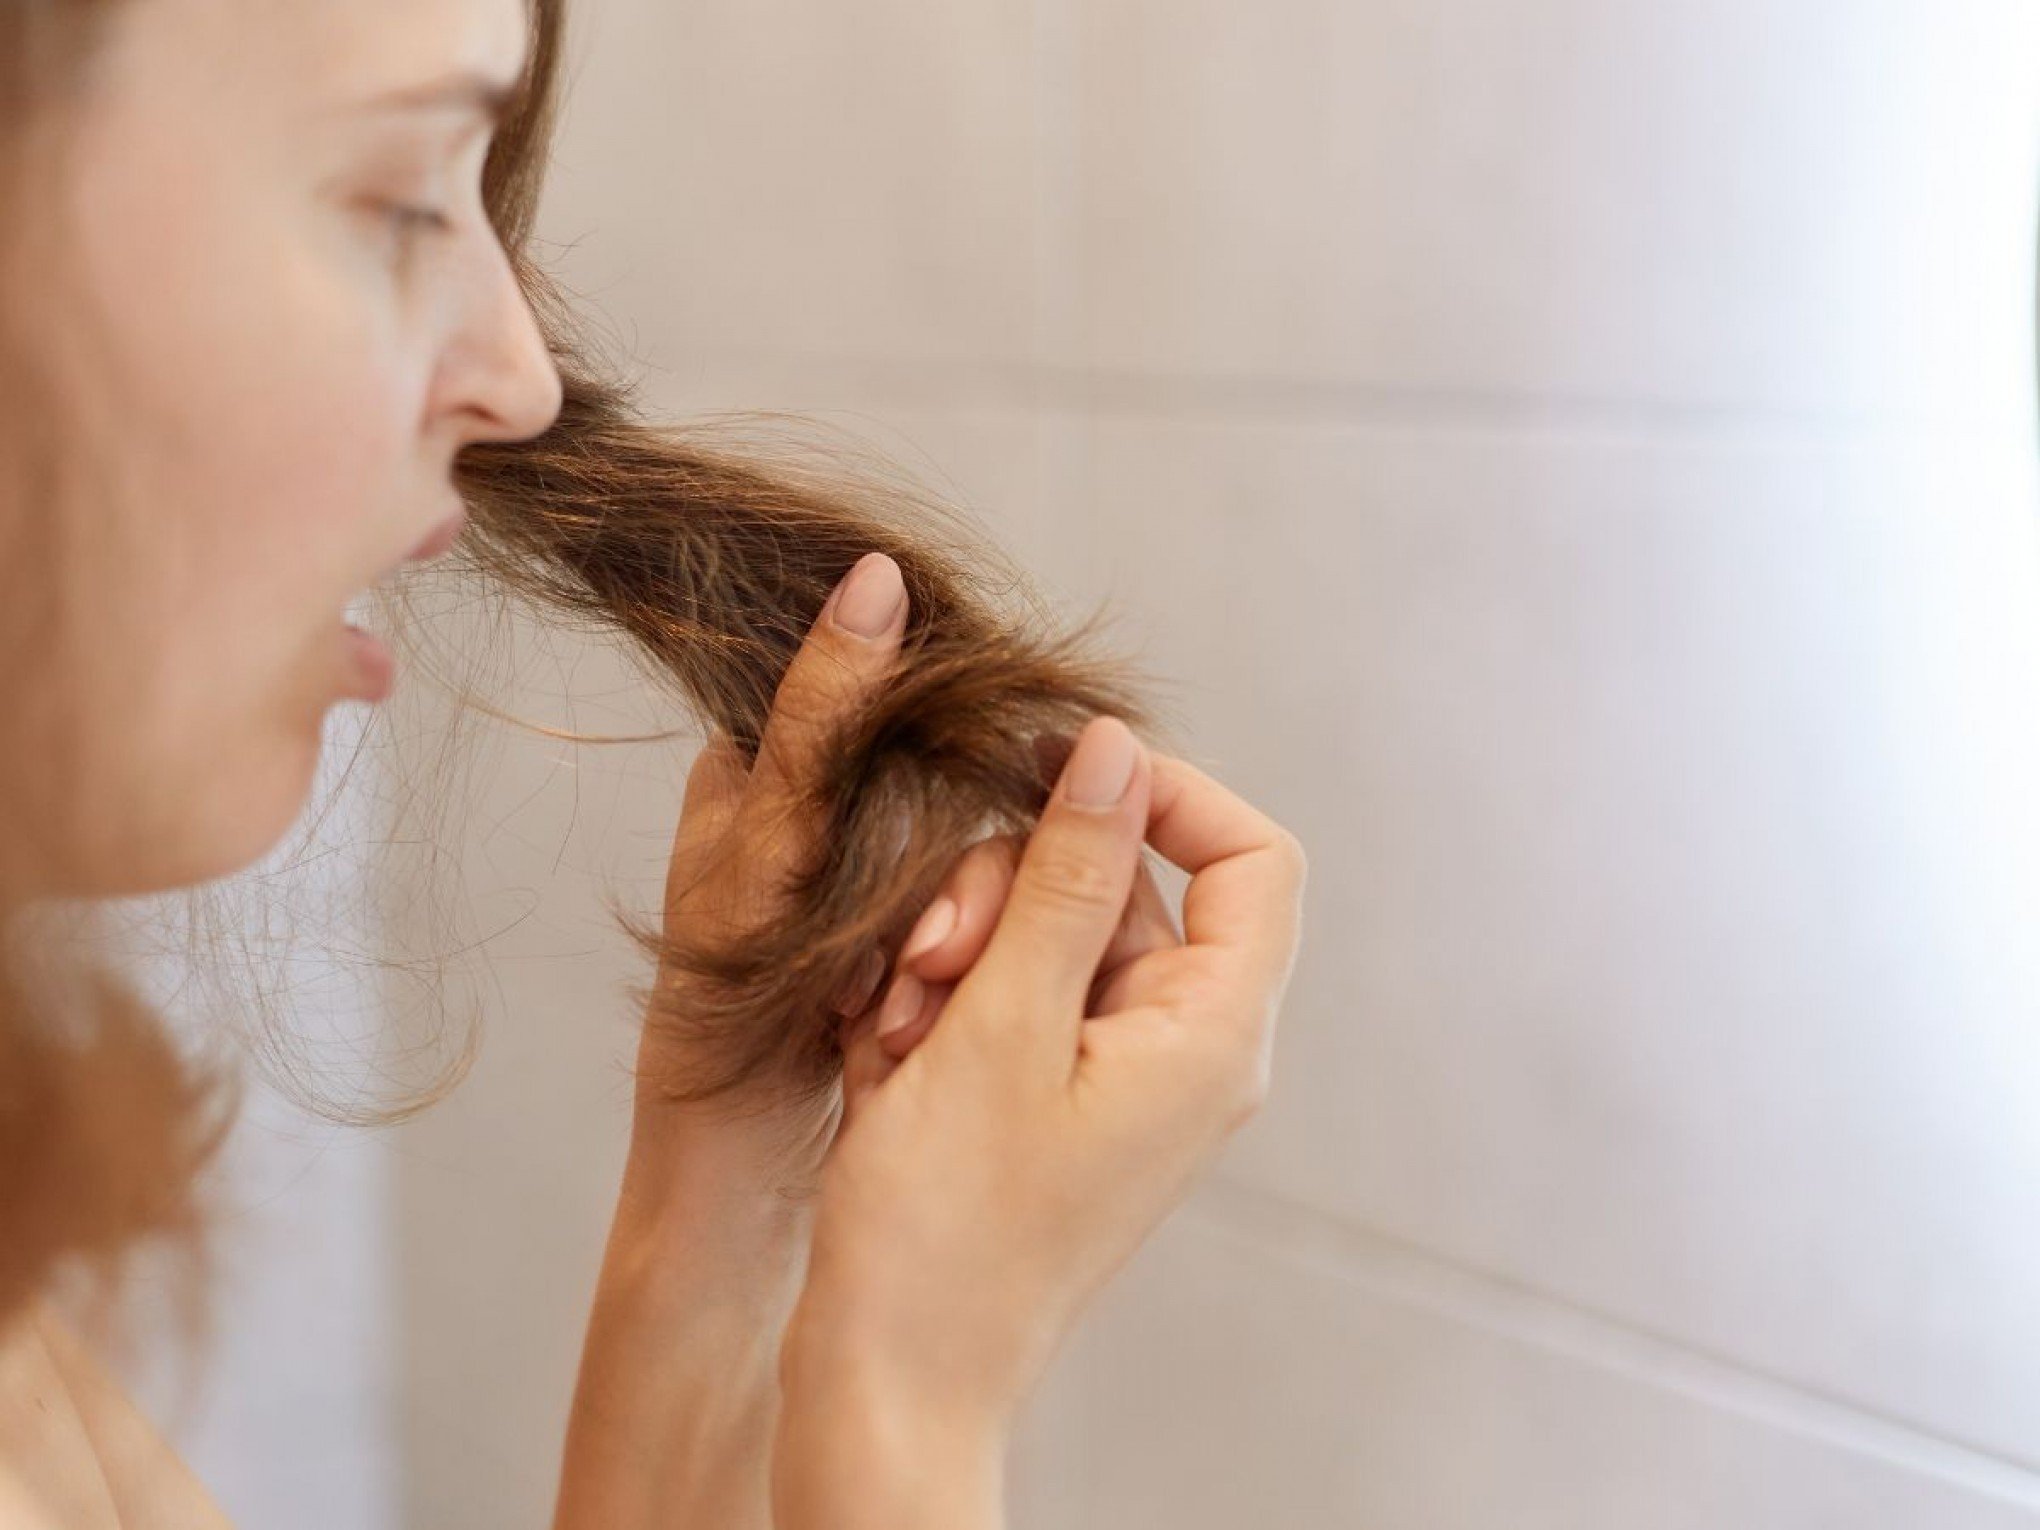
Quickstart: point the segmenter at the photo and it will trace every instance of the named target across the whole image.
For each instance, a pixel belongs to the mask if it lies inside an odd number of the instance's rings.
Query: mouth
[[[430,561],[444,555],[454,546],[469,520],[463,505],[457,508],[423,537],[410,551],[377,574],[370,585],[349,598],[346,609],[351,609],[376,587],[380,586],[406,566]]]
[[[402,560],[384,572],[382,578],[386,578],[407,564],[432,561],[451,550],[467,524],[468,516],[465,507],[461,506],[429,532]]]
[[[395,666],[392,654],[380,638],[351,622],[346,622],[341,632],[345,666],[344,694],[372,704],[386,700],[393,690]]]
[[[394,683],[394,659],[382,640],[349,618],[366,604],[373,585],[348,601],[341,614],[348,673],[348,694],[375,703],[387,698]],[[467,511],[462,506],[432,529],[409,553],[378,576],[374,584],[380,584],[409,564],[432,561],[450,551],[467,524]]]

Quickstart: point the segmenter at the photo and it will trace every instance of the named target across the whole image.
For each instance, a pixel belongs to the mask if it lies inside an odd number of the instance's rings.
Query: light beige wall
[[[667,407],[824,409],[950,487],[1076,607],[1106,595],[1184,696],[1205,764],[1300,832],[1313,851],[1310,922],[1266,1112],[1102,1300],[1027,1420],[1014,1483],[1021,1527],[1679,1530],[1753,1525],[1982,1530],[2040,1517],[2040,570],[2034,534],[2032,311],[2040,14],[2020,1],[1668,0],[1657,5],[1489,0],[960,0],[829,5],[773,0],[585,0],[567,133],[545,223],[573,280],[644,359]],[[395,1158],[408,1524],[440,1530],[543,1524],[581,1319],[621,1148],[627,961],[593,899],[605,873],[654,895],[686,757],[565,749],[513,741],[460,848],[482,925],[502,924],[487,1052],[470,1088],[402,1139]],[[554,722],[573,649],[519,699]],[[614,675],[599,654],[571,682],[586,697]]]

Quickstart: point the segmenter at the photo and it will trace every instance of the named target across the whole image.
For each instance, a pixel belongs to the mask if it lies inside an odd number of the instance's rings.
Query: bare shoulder
[[[229,1525],[193,1475],[88,1350],[45,1308],[33,1307],[0,1330],[0,1530],[227,1530]]]
[[[44,1341],[38,1312],[34,1309],[18,1314],[0,1330],[0,1526],[7,1530],[55,1530],[59,1527],[119,1527],[117,1512],[89,1436],[62,1374]]]
[[[0,1530],[69,1530],[54,1518],[48,1505],[6,1461],[0,1459]]]

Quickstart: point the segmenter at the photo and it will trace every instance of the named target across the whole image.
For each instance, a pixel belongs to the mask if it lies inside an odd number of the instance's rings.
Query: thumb
[[[1139,867],[1152,787],[1152,768],[1147,752],[1125,722],[1105,715],[1087,723],[1022,853],[1006,904],[978,962],[957,986],[950,1005],[961,1024],[1004,1033],[1014,1046],[1040,1051],[1045,1060],[1066,1069],[1076,1047],[1089,987],[1124,915]]]

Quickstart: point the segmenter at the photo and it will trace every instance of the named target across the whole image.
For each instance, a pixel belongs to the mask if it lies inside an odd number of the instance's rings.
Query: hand
[[[802,790],[833,727],[883,687],[897,662],[909,606],[897,564],[876,552],[860,560],[824,607],[781,681],[752,765],[726,735],[716,734],[698,755],[688,777],[666,881],[664,927],[716,934],[762,928],[785,916],[779,889],[823,852],[821,825],[801,816]],[[748,1097],[687,1104],[667,1098],[668,1087],[698,1077],[685,1037],[669,1026],[647,1024],[639,1047],[633,1157],[657,1160],[684,1153],[715,1158],[715,1172],[746,1182],[770,1180],[776,1189],[810,1182],[839,1122],[833,1099],[804,1103],[772,1097],[766,1080]],[[840,997],[839,1008],[850,1013],[863,1008],[884,971],[884,955],[873,949],[860,979]],[[678,991],[678,979],[663,970],[655,981],[669,996]],[[839,609],[851,623],[868,629],[860,633],[833,620]]]
[[[935,1026],[957,983],[980,957],[1005,907],[1026,842],[1025,834],[1009,833],[990,837],[966,850],[903,944],[890,983],[845,1022],[840,1032],[844,1054],[844,1109],[837,1135],[850,1129],[866,1096],[884,1083]],[[1137,867],[1133,893],[1108,943],[1085,1004],[1087,1016],[1123,1008],[1123,972],[1147,952],[1181,946],[1182,935],[1146,861]]]
[[[964,1457],[982,1455],[969,1441],[1005,1428],[1091,1294],[1127,1259],[1265,1096],[1273,1032],[1297,945],[1306,860],[1294,836],[1187,763],[1145,751],[1116,718],[1092,721],[1014,870],[1003,909],[975,961],[948,992],[939,1020],[881,1082],[870,1084],[823,1164],[809,1270],[779,1361],[787,1399],[774,1460],[775,1494],[795,1525],[838,1486],[812,1477],[814,1463],[858,1459],[830,1446],[844,1428],[881,1429],[873,1409],[912,1410],[915,1427],[940,1427]],[[1185,944],[1158,941],[1107,976],[1099,968],[1124,923],[1142,839],[1193,875],[1184,899]],[[1110,766],[1114,745],[1132,747],[1130,784],[1118,804],[1088,809],[1070,800],[1071,781]]]
[[[636,1107],[624,1181],[595,1293],[565,1447],[554,1525],[562,1529],[643,1530],[678,1523],[761,1530],[770,1526],[769,1455],[779,1401],[777,1354],[782,1327],[798,1293],[807,1239],[808,1208],[778,1192],[811,1176],[834,1131],[835,1101],[812,1105],[769,1096],[691,1104],[668,1098],[667,1087],[697,1078],[685,1036],[667,1025],[647,1024],[640,1042]],[[668,879],[665,918],[725,930],[772,918],[779,873],[819,848],[813,828],[785,810],[830,723],[862,703],[892,672],[905,622],[905,593],[892,560],[869,554],[852,573],[876,576],[873,587],[857,589],[883,619],[889,601],[899,607],[868,639],[833,625],[839,601],[853,618],[866,603],[835,593],[780,684],[753,768],[726,738],[711,741],[689,775]],[[847,1008],[861,1003],[884,970],[875,952],[860,993],[846,995]]]

